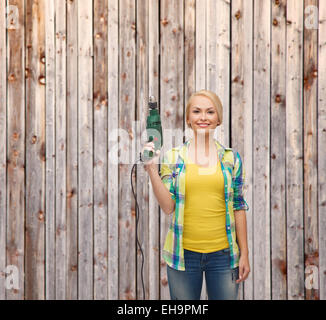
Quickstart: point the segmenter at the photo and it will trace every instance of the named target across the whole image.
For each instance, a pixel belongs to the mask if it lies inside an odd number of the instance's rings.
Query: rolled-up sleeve
[[[245,171],[243,167],[241,158],[239,152],[237,152],[236,155],[235,163],[233,173],[233,189],[234,193],[233,202],[233,209],[236,210],[244,210],[248,211],[249,207],[247,203],[244,198],[244,191],[245,175]]]
[[[176,200],[175,179],[175,170],[174,172],[175,165],[172,161],[171,152],[169,151],[164,154],[161,164],[160,172],[160,176],[163,183],[169,192],[170,192],[172,200]]]

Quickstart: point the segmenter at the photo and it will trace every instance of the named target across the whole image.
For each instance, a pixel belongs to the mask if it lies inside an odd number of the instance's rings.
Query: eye
[[[199,111],[198,110],[194,110],[193,113],[198,113]]]
[[[215,112],[213,111],[208,112],[212,114]]]

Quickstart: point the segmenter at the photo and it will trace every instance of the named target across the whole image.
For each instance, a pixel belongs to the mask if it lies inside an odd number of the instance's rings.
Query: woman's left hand
[[[249,275],[250,269],[248,255],[242,255],[240,256],[239,265],[239,279],[235,281],[237,282],[235,283],[239,283],[247,279],[248,275]]]

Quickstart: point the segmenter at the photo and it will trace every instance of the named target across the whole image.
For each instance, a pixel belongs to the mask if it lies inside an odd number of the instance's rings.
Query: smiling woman
[[[194,130],[194,138],[187,141],[182,145],[167,151],[163,158],[160,175],[157,174],[157,165],[151,164],[147,171],[151,179],[155,195],[164,212],[173,215],[163,248],[163,257],[167,265],[167,274],[171,299],[200,299],[204,271],[208,298],[216,300],[237,299],[239,283],[247,278],[250,270],[248,256],[245,210],[249,209],[243,197],[244,171],[239,153],[229,148],[222,146],[214,137],[215,128],[222,123],[223,108],[220,99],[212,92],[203,90],[195,93],[189,98],[186,110],[186,118],[188,126]]]

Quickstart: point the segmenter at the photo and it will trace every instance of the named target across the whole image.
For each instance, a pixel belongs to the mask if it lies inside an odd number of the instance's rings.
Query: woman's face
[[[204,133],[208,133],[212,129],[214,131],[219,122],[217,111],[212,101],[208,98],[204,96],[196,96],[192,98],[187,122],[190,124],[192,129],[196,132]]]

